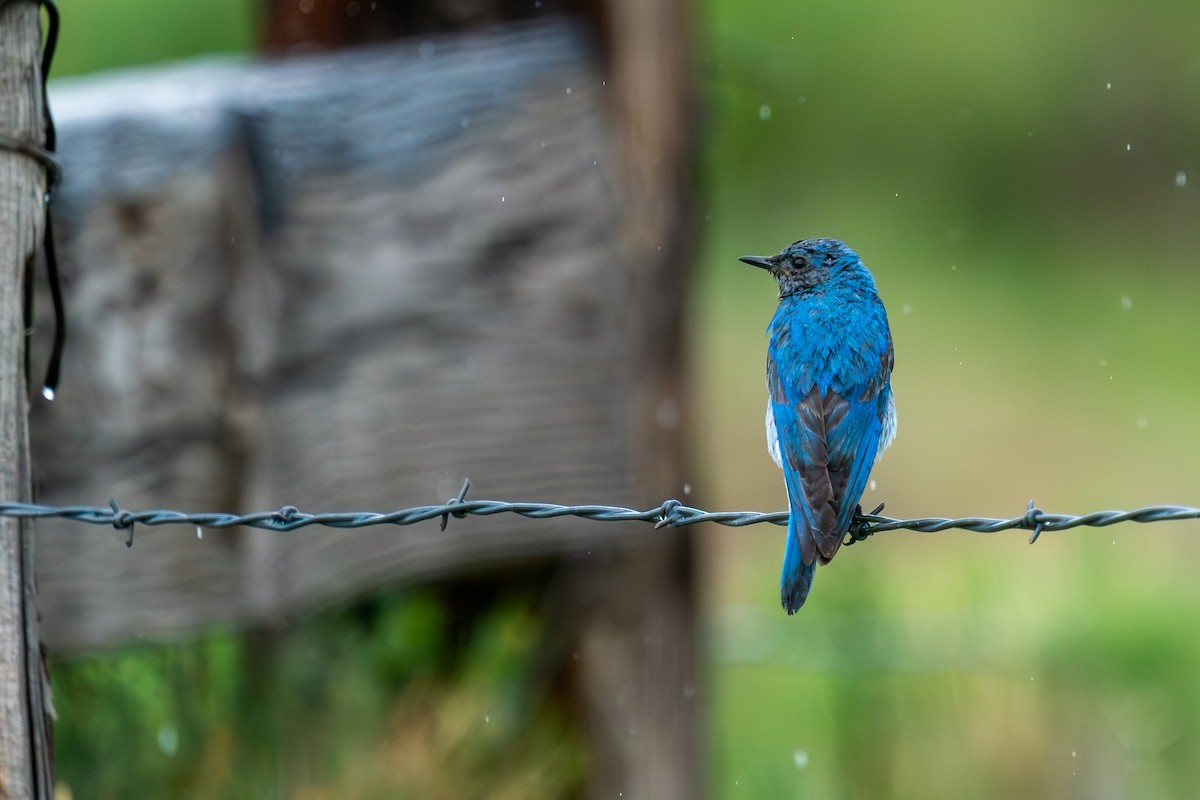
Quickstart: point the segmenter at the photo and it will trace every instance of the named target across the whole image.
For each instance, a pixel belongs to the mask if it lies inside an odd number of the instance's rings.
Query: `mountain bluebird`
[[[840,241],[829,239],[799,240],[772,257],[746,256],[739,260],[767,270],[778,280],[780,304],[769,326],[766,382],[769,395],[766,416],[768,451],[784,473],[790,511],[781,582],[781,603],[790,615],[802,606],[809,592],[817,563],[826,564],[834,557],[852,521],[874,461],[891,442],[897,425],[890,377],[893,366],[893,346],[886,313],[872,277],[855,252]]]

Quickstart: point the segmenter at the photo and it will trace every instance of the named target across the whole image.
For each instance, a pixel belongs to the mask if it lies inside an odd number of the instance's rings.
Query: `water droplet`
[[[171,724],[165,723],[159,726],[157,737],[157,744],[160,752],[169,757],[175,755],[178,750],[179,739],[177,730]]]
[[[42,394],[44,398],[48,401],[54,401],[56,394],[55,389],[49,386],[44,386],[42,389]]]
[[[1112,86],[1112,84],[1111,82],[1107,82],[1106,85],[1106,90],[1111,90]]]
[[[1175,175],[1175,186],[1181,188],[1186,186],[1187,182],[1187,174],[1183,171],[1178,171]]]
[[[765,104],[761,104],[759,110],[759,114],[760,120],[765,121],[770,120],[772,115],[772,111],[769,105]]]
[[[502,202],[502,203],[506,201],[506,197],[505,196],[501,196],[500,198],[500,202]]]
[[[1072,758],[1077,757],[1077,751],[1072,750],[1071,754]]]
[[[1141,416],[1136,419],[1136,424],[1138,428],[1146,428],[1148,424],[1148,420],[1145,416]]]
[[[913,309],[911,305],[906,303],[902,307],[902,313],[906,315],[911,314]]]
[[[490,723],[490,715],[485,715],[484,718],[484,722],[486,723]]]
[[[951,266],[950,264],[950,269],[951,271],[955,271],[957,270],[957,266],[952,264]]]
[[[691,488],[690,483],[685,483],[682,488],[683,494],[686,496],[691,494]]]
[[[203,530],[201,526],[197,525],[196,530],[197,539],[203,539]]]
[[[1128,143],[1126,145],[1126,150],[1129,151],[1131,150],[1131,145],[1132,144]]]
[[[878,485],[876,479],[871,479],[869,483],[870,488],[871,492],[877,490]]]
[[[572,94],[572,89],[569,85],[567,88],[566,86],[566,94],[568,95]]]
[[[1129,311],[1132,307],[1132,299],[1127,294],[1126,296],[1122,296],[1120,302],[1122,310]]]
[[[807,752],[803,750],[796,750],[793,754],[793,760],[794,764],[797,769],[803,769],[807,767],[809,762],[809,758]]]
[[[672,398],[666,397],[661,400],[656,409],[655,416],[656,421],[660,428],[667,430],[674,430],[678,425],[680,421],[680,414],[679,407]]]

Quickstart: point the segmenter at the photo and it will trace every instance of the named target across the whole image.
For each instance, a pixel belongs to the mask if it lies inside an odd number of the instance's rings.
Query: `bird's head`
[[[755,256],[746,256],[739,258],[742,262],[765,269],[775,277],[779,284],[779,294],[781,298],[810,291],[835,278],[843,271],[861,266],[860,259],[855,252],[839,240],[822,238],[800,240],[790,245],[777,255],[767,257]]]

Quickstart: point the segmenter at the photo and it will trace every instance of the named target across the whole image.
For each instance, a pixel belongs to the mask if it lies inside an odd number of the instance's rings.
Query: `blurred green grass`
[[[890,515],[1019,515],[1031,497],[1045,510],[1075,512],[1196,501],[1200,320],[1194,309],[1200,274],[1200,49],[1200,6],[1018,1],[994,7],[927,0],[911,4],[706,0],[700,34],[704,115],[701,201],[703,249],[690,302],[697,503],[716,508],[782,509],[784,488],[762,442],[764,329],[776,302],[769,280],[735,261],[740,254],[773,252],[803,235],[846,239],[872,267],[891,316],[897,356],[898,439],[877,469],[865,503],[886,500]],[[804,613],[788,619],[778,607],[779,529],[709,530],[701,534],[712,797],[1189,797],[1200,780],[1199,587],[1194,577],[1200,524],[1171,523],[1047,534],[1030,548],[1021,534],[886,534],[842,554],[820,573]],[[217,633],[189,655],[149,649],[55,665],[61,774],[75,787],[114,786],[136,773],[149,787],[194,785],[162,751],[165,707],[177,733],[209,760],[189,768],[261,770],[279,754],[251,763],[232,744],[254,740],[254,726],[295,725],[283,699],[259,720],[234,677],[250,643]],[[491,670],[525,652],[522,635],[449,666],[438,644],[405,651],[406,621],[425,619],[419,595],[386,612],[397,623],[346,635],[344,621],[322,622],[283,658],[284,690],[319,694],[327,670],[350,688],[307,723],[325,733],[361,719],[390,758],[413,749],[386,732],[411,727],[461,753],[458,723],[495,704]],[[252,29],[247,3],[62,2],[65,25],[56,74],[247,47]],[[283,743],[312,758],[304,796],[379,795],[378,767],[299,742]],[[569,793],[581,770],[578,751],[553,714],[529,729],[525,764],[556,777],[541,796]],[[477,742],[479,757],[440,766],[465,780],[494,766],[492,745]],[[528,608],[509,607],[491,625],[518,632],[531,622]],[[268,787],[278,775],[261,775],[236,785]],[[342,663],[350,650],[384,655]],[[538,749],[566,735],[567,750]],[[431,657],[430,674],[410,666]]]
[[[565,797],[579,790],[587,761],[578,726],[539,685],[539,622],[534,598],[514,592],[469,625],[462,625],[432,591],[387,592],[351,607],[320,613],[276,633],[238,634],[216,630],[190,641],[132,646],[55,663],[52,678],[60,722],[55,727],[59,797],[98,798],[228,797],[367,798]]]

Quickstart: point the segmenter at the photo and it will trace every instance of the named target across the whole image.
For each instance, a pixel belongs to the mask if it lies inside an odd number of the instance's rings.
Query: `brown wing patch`
[[[806,562],[819,554],[822,563],[826,563],[833,557],[841,543],[842,536],[835,529],[839,504],[847,482],[847,475],[839,471],[830,471],[827,442],[828,431],[840,424],[848,408],[844,399],[833,390],[823,395],[815,385],[797,406],[797,418],[804,431],[800,448],[792,448],[788,455],[790,465],[800,477],[801,489],[814,518],[809,534],[816,552],[804,552]]]
[[[767,385],[769,394],[772,400],[777,403],[786,403],[786,398],[779,373],[778,367],[774,359],[768,357],[767,362]]]
[[[849,476],[849,470],[829,470],[829,476],[832,492],[832,506],[835,519],[844,499]],[[840,547],[844,536],[839,533],[835,535],[824,536],[818,540],[817,545],[820,555],[822,564],[827,564],[834,556]]]

